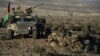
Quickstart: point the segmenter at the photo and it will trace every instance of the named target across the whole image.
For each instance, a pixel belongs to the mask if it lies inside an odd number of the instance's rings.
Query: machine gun
[[[30,7],[26,9],[26,14],[28,15],[32,15],[34,9],[44,4],[40,4],[33,7]]]

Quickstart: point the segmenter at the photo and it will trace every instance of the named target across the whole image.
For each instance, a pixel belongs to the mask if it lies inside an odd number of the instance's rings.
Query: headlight
[[[15,25],[14,24],[14,29],[18,29],[19,28]]]
[[[8,29],[17,30],[19,28],[14,24],[10,24],[9,26],[8,24]]]
[[[31,16],[27,16],[27,18],[33,18]]]
[[[20,18],[20,16],[16,16],[16,18]]]
[[[31,30],[31,27],[28,27],[28,30]]]

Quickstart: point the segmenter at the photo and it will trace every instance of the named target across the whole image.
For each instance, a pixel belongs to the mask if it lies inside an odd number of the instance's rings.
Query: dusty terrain
[[[51,46],[47,44],[47,40],[46,41],[47,38],[46,36],[46,39],[41,39],[43,38],[39,39],[27,38],[19,37],[21,38],[17,38],[9,40],[3,40],[1,41],[0,39],[0,56],[38,56],[42,54],[38,53],[35,53],[34,50],[34,46],[37,46],[35,47],[40,46],[44,48],[49,49],[49,51],[52,51],[52,49],[57,53],[56,56],[58,55],[61,56],[65,56],[69,55],[70,56],[70,55],[75,56],[75,55],[82,56],[95,56],[93,55],[98,56],[100,55],[98,54],[90,53],[84,54],[82,50],[81,52],[83,53],[74,53],[66,51],[68,49],[65,47],[51,47]],[[99,19],[100,17],[93,17],[95,16],[91,17],[73,17],[73,21],[71,22],[76,23],[79,21],[85,24],[85,25],[90,24],[94,21],[100,23],[99,21],[100,21],[100,19]],[[47,24],[55,24],[56,25],[57,24],[58,25],[63,22],[63,23],[67,23],[67,19],[70,19],[70,17],[63,17],[59,16],[61,17],[56,16],[54,17],[45,17],[47,21]],[[45,53],[44,51],[43,55]],[[4,35],[3,37],[5,37]]]
[[[67,49],[66,48],[58,47],[52,47],[48,45],[47,44],[46,40],[45,39],[41,39],[35,40],[31,38],[23,39],[24,38],[20,39],[16,39],[4,41],[0,41],[0,56],[39,56],[42,54],[40,53],[36,53],[38,52],[34,51],[34,48],[39,47],[41,47],[47,49],[47,52],[49,52],[57,55],[54,56],[68,56],[66,55],[73,56],[77,56],[75,55],[82,56],[95,56],[93,55],[98,56],[99,56],[99,54],[87,53],[88,54],[84,53],[75,53],[66,51]],[[45,56],[47,55],[42,55]]]

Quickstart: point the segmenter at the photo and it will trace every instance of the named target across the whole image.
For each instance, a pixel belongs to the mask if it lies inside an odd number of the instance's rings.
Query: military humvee
[[[9,15],[11,16],[8,22],[10,23],[7,23],[7,39],[10,39],[14,37],[14,36],[23,35],[27,35],[33,37],[34,39],[37,38],[41,31],[42,34],[43,32],[44,24],[42,18],[39,18],[36,16],[27,15],[24,11],[20,10],[13,10],[13,14]]]

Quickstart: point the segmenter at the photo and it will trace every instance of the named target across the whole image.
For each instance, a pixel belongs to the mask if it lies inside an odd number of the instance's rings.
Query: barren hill
[[[35,12],[33,13],[39,14],[41,13],[46,14],[44,13],[51,14],[59,14],[57,15],[62,14],[60,15],[64,14],[67,15],[67,12],[82,13],[100,13],[100,1],[98,0],[10,0],[12,5],[12,7],[16,5],[19,5],[19,3],[22,7],[33,6],[40,4],[42,4],[42,5],[34,9]],[[0,8],[1,6],[0,10],[2,7],[7,7],[7,4],[8,0],[0,0]]]

